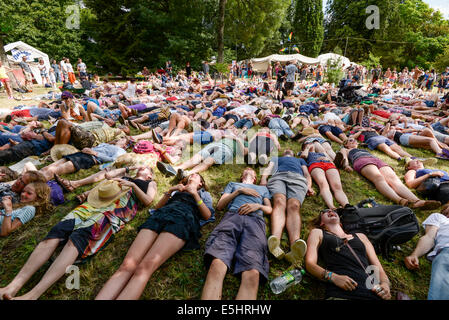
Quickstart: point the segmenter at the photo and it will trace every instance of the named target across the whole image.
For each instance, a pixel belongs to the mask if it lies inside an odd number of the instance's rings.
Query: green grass
[[[223,217],[223,212],[216,212],[216,221],[203,227],[200,241],[201,249],[193,251],[181,251],[168,260],[151,278],[143,294],[142,299],[199,299],[207,272],[203,264],[204,243],[210,233]],[[93,299],[108,279],[118,268],[136,236],[138,226],[148,218],[148,209],[141,209],[136,216],[115,238],[107,247],[86,263],[80,266],[80,290],[68,290],[65,286],[66,277],[63,277],[44,294],[40,299],[78,300]],[[85,186],[66,196],[66,202],[57,208],[55,213],[37,217],[6,238],[0,239],[1,266],[0,271],[0,287],[5,286],[11,281],[25,262],[38,242],[44,238],[52,226],[58,222],[78,204],[74,197],[92,186]],[[403,251],[392,253],[393,261],[389,262],[380,258],[386,272],[392,283],[392,296],[395,297],[398,290],[404,292],[414,299],[426,299],[430,277],[431,264],[424,258],[420,259],[421,266],[419,272],[412,272],[406,269],[403,260],[415,247],[418,236],[401,246]],[[271,292],[268,283],[260,287],[258,298],[263,300],[278,299],[322,299],[324,295],[324,284],[306,274],[302,283],[291,288],[279,295],[275,295]],[[344,190],[353,204],[369,197],[375,197],[376,201],[385,204],[393,204],[377,192],[371,183],[356,173],[349,173],[341,172]],[[204,174],[215,205],[227,183],[231,181],[237,181],[245,165],[225,165],[213,167]],[[303,224],[303,238],[306,239],[310,228],[310,222],[325,205],[318,193],[318,187],[314,184],[317,195],[313,197],[307,197],[301,209]],[[228,300],[235,299],[240,281],[229,273],[224,280],[223,299]],[[275,260],[270,254],[270,280],[279,275],[289,267],[288,262]],[[158,193],[152,207],[173,182],[169,179],[164,177],[155,168],[155,179],[158,184]],[[18,294],[22,294],[28,291],[37,283],[49,266],[48,262],[31,279]],[[405,172],[403,166],[379,152],[373,151],[377,156],[392,166],[401,178]],[[79,179],[96,172],[98,167],[65,176],[70,179]],[[424,157],[433,156],[429,151],[406,148],[413,155]],[[298,152],[300,146],[296,143],[280,141],[283,148],[289,147]],[[418,219],[421,223],[431,212],[415,210]],[[435,168],[447,169],[446,163],[440,159]],[[282,246],[287,250],[287,238],[285,233],[282,240]],[[265,217],[267,225],[267,234],[269,234],[269,219]],[[335,151],[338,146],[333,144]]]

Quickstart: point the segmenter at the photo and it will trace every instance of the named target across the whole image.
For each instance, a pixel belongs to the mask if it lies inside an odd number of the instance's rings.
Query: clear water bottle
[[[284,291],[291,286],[297,284],[301,282],[304,274],[305,274],[305,270],[304,269],[298,270],[299,269],[295,269],[285,272],[280,276],[271,281],[270,286],[271,288],[273,293],[278,294],[282,293]]]

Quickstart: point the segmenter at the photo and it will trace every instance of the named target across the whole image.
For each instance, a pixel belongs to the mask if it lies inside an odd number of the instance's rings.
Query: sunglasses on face
[[[321,210],[320,213],[321,214],[327,213],[330,212],[336,212],[334,210],[330,209],[323,209],[325,210]]]

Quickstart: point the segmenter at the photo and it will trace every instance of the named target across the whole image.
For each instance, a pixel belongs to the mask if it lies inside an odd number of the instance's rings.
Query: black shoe
[[[284,134],[283,134],[279,136],[280,139],[284,141],[288,141],[288,137]]]
[[[176,170],[170,165],[168,164],[166,164],[160,161],[157,162],[157,167],[161,172],[162,173],[168,176],[176,176],[177,174]]]
[[[299,132],[295,134],[291,139],[292,140],[297,140],[303,137],[304,136],[300,133],[302,132]]]
[[[152,131],[152,138],[155,143],[160,144],[162,143],[162,140],[160,136],[155,130],[155,129],[150,130]]]

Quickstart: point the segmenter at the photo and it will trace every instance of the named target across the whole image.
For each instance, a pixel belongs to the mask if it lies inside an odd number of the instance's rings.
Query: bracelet
[[[6,213],[2,213],[3,216],[7,217],[11,217],[12,215],[12,213],[8,214]]]
[[[198,204],[196,205],[201,206],[199,205],[203,204],[203,200],[202,199],[196,203]]]
[[[329,272],[328,275],[328,281],[330,282],[334,282],[332,280],[332,276],[333,272]]]

